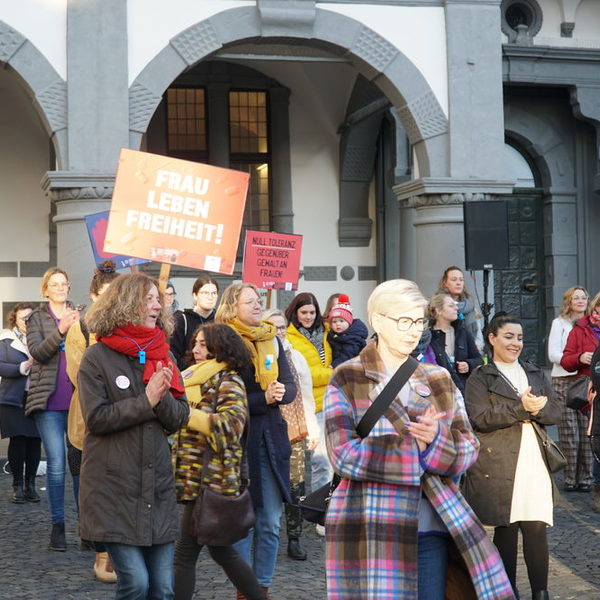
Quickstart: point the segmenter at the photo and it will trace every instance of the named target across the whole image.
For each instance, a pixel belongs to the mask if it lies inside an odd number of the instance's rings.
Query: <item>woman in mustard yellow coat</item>
[[[332,351],[327,339],[329,324],[323,320],[316,297],[311,293],[304,292],[297,295],[291,302],[285,311],[285,315],[289,323],[287,334],[287,338],[294,348],[302,354],[308,363],[312,377],[315,411],[320,430],[320,440],[314,451],[311,462],[311,470],[312,490],[318,489],[330,480],[332,472],[326,453],[324,438],[322,406],[325,390],[332,376]]]

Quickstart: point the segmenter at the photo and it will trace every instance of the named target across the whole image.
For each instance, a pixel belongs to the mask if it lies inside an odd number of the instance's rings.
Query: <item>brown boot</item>
[[[592,509],[595,513],[600,513],[600,484],[594,484],[593,486]]]
[[[107,552],[97,552],[95,562],[93,568],[93,573],[97,580],[107,583],[115,583],[117,580],[117,576],[113,569],[111,560]]]
[[[238,590],[236,590],[236,600],[247,600],[245,596]]]

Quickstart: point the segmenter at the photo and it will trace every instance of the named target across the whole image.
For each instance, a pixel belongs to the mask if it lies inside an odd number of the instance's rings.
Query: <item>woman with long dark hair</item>
[[[239,496],[246,482],[242,478],[244,455],[242,436],[248,419],[248,404],[245,386],[239,373],[247,368],[250,358],[241,337],[227,325],[211,323],[200,326],[196,332],[193,353],[197,363],[182,372],[186,393],[192,412],[188,425],[175,433],[173,451],[177,500],[184,505],[181,523],[181,534],[175,549],[175,600],[192,600],[195,586],[196,561],[202,548],[193,535],[192,518],[194,503],[203,486],[223,496]],[[249,600],[262,600],[264,594],[251,568],[232,546],[208,545],[208,550],[213,560],[220,565],[236,588]],[[204,469],[206,451],[211,458]]]
[[[311,293],[304,292],[298,294],[290,303],[285,311],[285,316],[288,321],[287,339],[291,343],[292,347],[302,354],[308,363],[312,380],[316,418],[321,432],[319,443],[316,447],[311,458],[311,474],[312,490],[316,490],[327,483],[331,477],[332,470],[327,457],[323,432],[324,424],[322,409],[325,390],[331,378],[333,371],[331,365],[333,358],[331,347],[327,339],[330,325],[322,319],[317,298]],[[317,525],[318,534],[324,534],[321,526]]]
[[[503,560],[506,572],[516,593],[516,582],[518,532],[522,533],[524,557],[534,600],[548,599],[548,568],[549,558],[546,529],[553,524],[553,508],[554,494],[552,477],[545,458],[544,447],[533,423],[541,427],[557,423],[560,417],[560,407],[553,397],[552,390],[541,369],[532,363],[520,360],[523,344],[523,327],[518,319],[505,315],[498,315],[488,325],[487,340],[492,356],[491,362],[478,368],[467,381],[465,399],[468,415],[480,442],[480,451],[476,464],[468,470],[464,483],[465,496],[484,525],[495,527],[493,540]]]

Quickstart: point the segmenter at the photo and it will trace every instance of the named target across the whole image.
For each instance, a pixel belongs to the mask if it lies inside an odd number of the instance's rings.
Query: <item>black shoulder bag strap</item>
[[[367,437],[374,426],[394,399],[416,369],[419,362],[410,355],[388,382],[385,387],[362,417],[356,428],[358,433],[361,438]]]

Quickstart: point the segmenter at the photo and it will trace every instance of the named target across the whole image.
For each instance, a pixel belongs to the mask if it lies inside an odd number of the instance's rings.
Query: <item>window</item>
[[[267,96],[266,91],[231,91],[229,95],[230,137],[230,152],[231,168],[250,173],[250,180],[240,240],[239,260],[242,258],[245,231],[249,229],[266,231],[270,230],[270,188],[269,184],[270,162],[268,137]]]
[[[205,90],[201,88],[169,88],[166,95],[167,107],[167,151],[168,155],[200,162],[205,161],[208,157]]]

